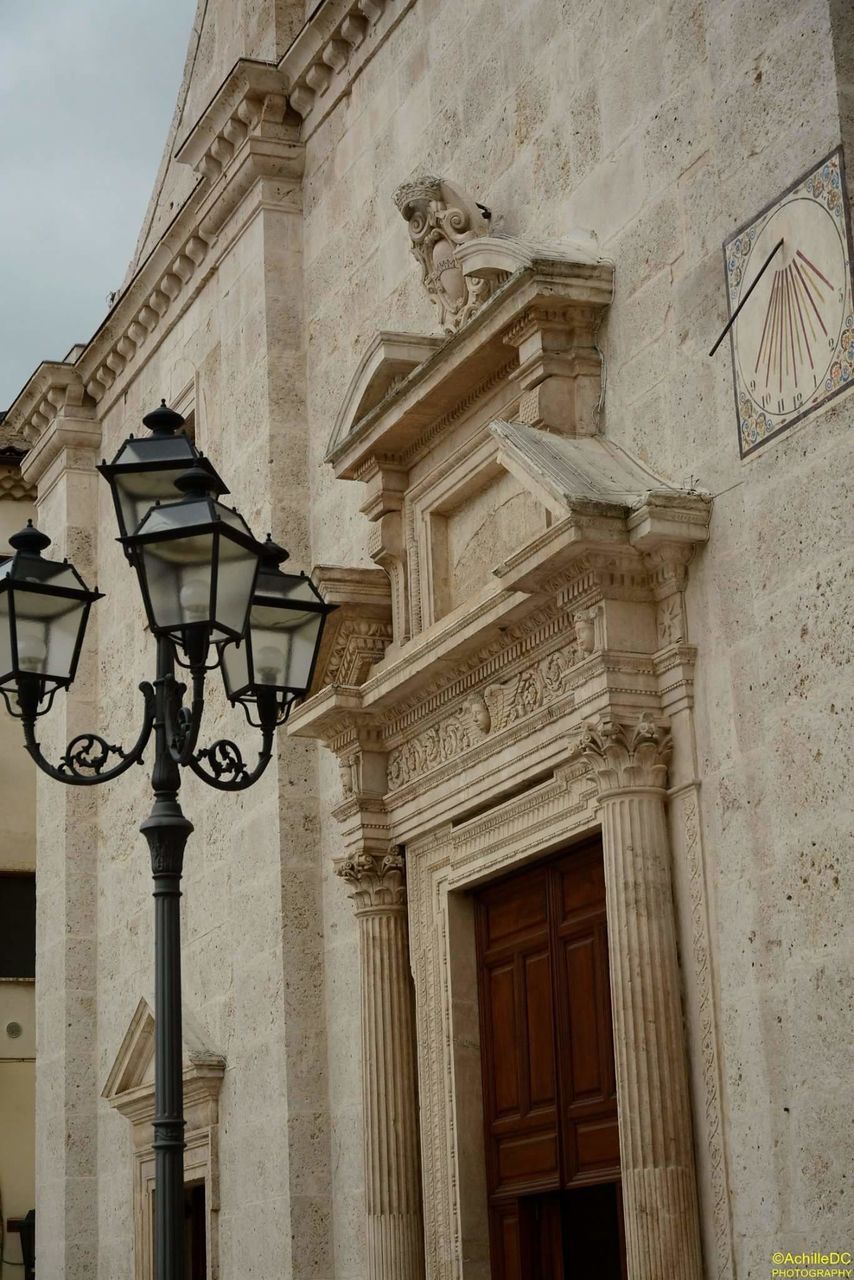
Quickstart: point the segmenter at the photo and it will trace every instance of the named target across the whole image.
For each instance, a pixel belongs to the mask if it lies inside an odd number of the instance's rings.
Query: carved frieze
[[[524,720],[569,692],[568,676],[580,652],[572,647],[550,653],[506,680],[489,683],[481,690],[475,690],[448,714],[425,730],[392,749],[388,758],[388,788],[393,792],[459,756],[488,737]]]

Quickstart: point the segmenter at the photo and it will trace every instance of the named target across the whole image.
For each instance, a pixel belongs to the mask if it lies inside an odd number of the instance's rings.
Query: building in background
[[[556,0],[240,0],[202,0],[160,172],[125,284],[97,333],[65,360],[38,366],[4,423],[45,532],[108,597],[94,609],[79,679],[39,727],[52,756],[88,726],[132,741],[146,654],[139,603],[95,468],[163,397],[186,416],[258,536],[269,530],[335,605],[311,697],[297,710],[263,781],[244,799],[186,787],[195,829],[184,865],[184,961],[188,1264],[191,1280],[522,1280],[535,1275],[727,1280],[769,1274],[773,1253],[851,1248],[850,924],[852,515],[854,315],[846,158],[854,166],[854,11],[839,0],[658,0],[650,5]],[[141,773],[92,795],[38,783],[36,1174],[38,1274],[45,1280],[151,1278],[152,924]],[[4,721],[5,784],[28,798],[33,781]],[[208,734],[242,733],[223,696],[209,708]],[[711,358],[712,343],[743,302],[731,335]]]
[[[36,842],[34,766],[20,747],[19,726],[4,713],[0,726],[0,755],[3,761],[3,776],[0,782],[0,968],[0,1280],[22,1275],[21,1223],[35,1206],[35,892]],[[0,415],[0,556],[11,553],[7,539],[32,517],[34,492],[21,475],[20,466],[24,451],[13,444]]]

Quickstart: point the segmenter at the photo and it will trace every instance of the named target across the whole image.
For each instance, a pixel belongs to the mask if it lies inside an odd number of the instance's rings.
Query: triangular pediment
[[[154,1015],[147,1000],[142,997],[134,1011],[101,1095],[115,1105],[118,1099],[153,1085],[155,1037],[155,1024]],[[210,1047],[193,1015],[184,1008],[182,1012],[184,1059],[185,1068],[206,1067],[224,1070],[225,1058]]]
[[[331,454],[371,411],[410,373],[427,359],[442,343],[442,338],[387,331],[381,331],[376,334],[364,354],[352,378],[339,410],[326,454]]]

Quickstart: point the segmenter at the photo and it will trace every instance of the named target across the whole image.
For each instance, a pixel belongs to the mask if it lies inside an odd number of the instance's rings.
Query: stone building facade
[[[223,797],[188,782],[184,806],[197,828],[186,855],[183,900],[188,1179],[204,1187],[206,1270],[211,1280],[473,1280],[532,1275],[529,1209],[544,1223],[554,1196],[620,1180],[621,1247],[630,1280],[767,1276],[773,1252],[851,1248],[850,928],[852,515],[847,346],[805,412],[749,437],[732,391],[737,344],[707,354],[729,316],[735,278],[720,249],[809,173],[847,210],[838,148],[854,166],[854,13],[843,0],[657,0],[652,4],[555,0],[201,0],[171,133],[132,264],[114,306],[90,342],[38,367],[6,415],[43,528],[108,598],[94,610],[79,679],[40,727],[51,752],[88,726],[131,741],[152,649],[96,467],[162,398],[183,413],[257,535],[269,530],[335,605],[312,695],[293,715],[264,780],[244,797]],[[147,860],[136,825],[147,810],[142,772],[82,795],[38,782],[37,1153],[38,1273],[55,1280],[149,1278],[152,914]],[[537,1064],[564,1071],[556,1046],[513,1068],[527,1099],[501,1111],[495,1050],[502,1017],[487,968],[489,895],[510,879],[594,847],[604,892],[597,1002],[609,1117],[556,1124],[532,1100]],[[239,716],[214,695],[206,725],[212,736]],[[498,1123],[514,1110],[513,1151],[529,1162],[516,1174]],[[504,1017],[528,1035],[534,989]],[[573,1147],[552,1178],[548,1143]]]

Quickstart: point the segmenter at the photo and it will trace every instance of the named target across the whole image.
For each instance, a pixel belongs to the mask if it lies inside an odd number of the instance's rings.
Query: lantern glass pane
[[[215,618],[223,638],[243,634],[246,628],[258,560],[257,555],[234,542],[227,536],[220,535],[217,573]]]
[[[152,508],[137,532],[141,537],[161,533],[176,532],[194,525],[208,526],[212,520],[211,505],[206,497],[197,500],[175,502]],[[177,538],[171,556],[173,560],[182,558],[187,547],[186,556],[190,559],[195,558],[196,553],[188,544],[190,540]]]
[[[249,663],[249,644],[247,640],[224,645],[221,651],[223,674],[227,695],[232,698],[245,691],[248,687],[250,682]]]
[[[42,673],[60,680],[68,680],[72,675],[78,635],[84,623],[85,606],[82,602],[66,602],[67,608],[61,613],[54,616],[46,628],[45,642],[46,648],[46,657]],[[21,656],[19,639],[19,662]]]
[[[276,608],[257,603],[253,607],[250,619],[252,652],[255,684],[300,690],[306,689],[314,657],[316,642],[324,615],[313,611]]]
[[[150,600],[153,625],[159,630],[170,630],[210,620],[211,591],[211,568],[213,548],[213,535],[207,533],[194,537],[151,543],[142,547],[143,570]]]
[[[175,436],[132,439],[126,441],[115,458],[109,478],[120,509],[123,535],[132,534],[155,501],[177,500],[178,494],[174,480],[196,461],[196,452],[191,441],[181,434]]]
[[[0,682],[2,682],[12,674],[13,668],[13,658],[10,626],[11,622],[10,615],[10,594],[4,590],[0,595]]]

